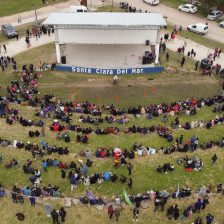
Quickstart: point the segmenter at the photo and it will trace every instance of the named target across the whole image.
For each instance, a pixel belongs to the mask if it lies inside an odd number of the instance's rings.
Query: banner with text
[[[136,74],[140,74],[155,73],[159,73],[163,71],[164,71],[164,67],[161,66],[157,67],[151,67],[125,68],[110,69],[98,68],[90,68],[74,66],[68,66],[58,65],[54,68],[59,71],[64,71],[80,73],[94,74],[113,75],[117,75]]]

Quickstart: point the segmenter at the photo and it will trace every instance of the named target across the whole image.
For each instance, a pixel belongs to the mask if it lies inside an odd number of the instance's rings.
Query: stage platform
[[[142,45],[107,45],[73,44],[60,45],[61,55],[66,57],[66,65],[74,65],[82,67],[91,67],[96,68],[100,67],[105,68],[120,68],[141,67],[154,67],[154,63],[142,65],[142,59],[145,51],[152,51],[150,46]]]

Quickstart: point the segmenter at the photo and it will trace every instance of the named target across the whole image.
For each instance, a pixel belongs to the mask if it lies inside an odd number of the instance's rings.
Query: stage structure
[[[163,17],[160,13],[100,13],[89,12],[91,13],[53,13],[42,23],[45,25],[53,26],[55,31],[55,42],[57,59],[58,67],[59,68],[65,67],[63,70],[67,70],[91,73],[112,74],[116,73],[127,74],[137,71],[140,73],[147,73],[151,67],[153,71],[154,63],[158,65],[160,38],[160,30],[167,25]],[[153,55],[153,61],[144,61],[145,51],[147,55]]]

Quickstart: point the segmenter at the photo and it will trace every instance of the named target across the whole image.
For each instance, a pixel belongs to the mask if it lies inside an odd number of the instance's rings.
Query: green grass
[[[117,105],[123,107],[127,107],[131,105],[147,104],[159,102],[170,102],[174,100],[183,99],[194,96],[203,97],[204,95],[211,96],[221,92],[220,87],[220,80],[215,77],[202,76],[201,73],[196,73],[192,70],[195,64],[194,60],[186,58],[186,62],[184,66],[185,73],[180,72],[174,73],[168,72],[164,72],[160,74],[146,75],[136,75],[120,76],[118,86],[113,86],[111,77],[102,75],[96,75],[69,73],[47,71],[43,73],[43,76],[40,80],[39,87],[41,94],[48,92],[50,87],[52,93],[65,100],[73,100],[75,99],[80,101],[88,100],[95,103],[106,104],[113,102]],[[39,61],[45,62],[46,58],[49,63],[55,60],[55,47],[53,43],[51,43],[17,55],[15,58],[20,66],[26,62],[26,64],[32,63],[38,67]],[[170,55],[170,59],[169,63],[165,62],[165,56],[160,55],[162,63],[165,67],[172,67],[178,71],[182,55],[169,51]],[[0,93],[5,95],[7,84],[12,80],[19,79],[19,74],[12,73],[10,69],[6,76],[1,76],[1,86]],[[155,80],[148,80],[149,77]],[[193,88],[188,88],[190,84]],[[66,87],[66,91],[61,90]],[[207,88],[203,88],[205,84]]]
[[[97,12],[122,12],[125,11],[120,8],[120,7],[112,5],[103,5],[105,6],[101,6],[97,8]]]
[[[18,212],[22,212],[25,216],[25,220],[21,223],[28,224],[32,223],[37,224],[42,223],[51,224],[53,219],[47,218],[44,210],[43,201],[34,208],[30,206],[28,201],[26,200],[25,204],[21,205],[12,203],[9,198],[4,198],[0,204],[1,213],[2,217],[1,223],[6,224],[10,223],[13,224],[17,224],[18,222],[15,215]],[[102,211],[98,211],[93,207],[88,208],[84,206],[73,206],[69,208],[65,208],[67,213],[66,219],[66,223],[71,224],[75,223],[80,224],[87,223],[91,223],[94,218],[94,224],[109,223],[116,223],[114,216],[110,222],[109,219],[106,208]],[[210,198],[210,202],[206,209],[202,210],[200,214],[193,214],[192,219],[188,219],[183,223],[189,224],[193,221],[198,217],[205,217],[209,212],[215,216],[216,223],[222,223],[223,219],[222,220],[223,214],[222,207],[216,205],[222,204],[223,200],[222,196],[214,196]],[[141,209],[139,216],[138,223],[145,224],[149,219],[151,224],[172,224],[175,222],[173,220],[169,220],[164,212],[158,211],[158,214],[154,214],[152,202],[151,204],[150,202],[149,209]],[[170,206],[178,203],[180,210],[180,214],[182,214],[184,208],[188,205],[192,204],[196,201],[196,197],[195,199],[187,199],[175,201],[170,199],[165,207],[166,210]],[[119,223],[133,223],[132,218],[133,216],[131,208],[125,206],[125,208],[121,210],[121,214],[119,219]],[[54,208],[60,209],[62,205],[62,201],[57,201],[55,202],[50,202],[51,206]],[[177,223],[181,223],[181,221],[177,221]],[[9,213],[9,209],[10,211],[10,216]],[[205,218],[202,219],[205,221]]]
[[[133,179],[134,183],[132,193],[144,192],[148,190],[148,187],[160,190],[165,189],[174,190],[178,177],[178,181],[182,187],[187,184],[195,190],[200,186],[207,183],[214,185],[222,180],[222,172],[224,159],[221,150],[213,149],[214,150],[201,151],[199,150],[194,153],[175,153],[171,156],[157,154],[153,156],[140,157],[131,161],[134,166]],[[54,144],[63,146],[67,145],[71,152],[69,156],[60,156],[61,161],[70,163],[73,159],[78,163],[78,159],[85,159],[78,157],[74,157],[74,153],[78,154],[80,150],[85,150],[86,147],[90,148],[93,154],[98,147],[103,146],[107,146],[112,149],[116,147],[131,149],[132,145],[137,142],[154,148],[165,147],[171,144],[169,143],[155,133],[147,135],[137,134],[126,134],[120,133],[117,135],[97,136],[93,134],[88,135],[90,138],[88,146],[76,143],[76,134],[69,131],[71,138],[71,143],[67,144],[55,139],[57,133],[50,132],[47,127],[46,140],[50,146]],[[22,166],[28,158],[31,158],[31,153],[22,150],[9,148],[5,149],[0,148],[0,152],[3,156],[4,162],[0,164],[0,168],[5,171],[0,175],[1,181],[8,189],[14,184],[21,186],[29,184],[28,175],[24,174],[22,170]],[[174,137],[178,137],[183,133],[185,141],[194,135],[199,137],[200,142],[223,138],[223,125],[216,126],[209,130],[205,129],[194,129],[189,131],[181,130],[173,130]],[[0,136],[11,140],[15,139],[19,139],[25,142],[29,141],[39,143],[42,138],[28,138],[28,131],[39,129],[37,128],[25,128],[18,124],[9,127],[2,119],[0,122],[2,128],[0,131]],[[205,165],[204,169],[200,172],[186,173],[182,166],[178,166],[175,162],[177,158],[184,156],[186,154],[189,156],[199,156],[203,161]],[[59,185],[64,196],[70,194],[68,181],[62,184],[60,176],[60,169],[52,167],[50,167],[47,173],[42,171],[43,186],[50,183]],[[90,168],[90,173],[95,172],[112,171],[121,174],[127,175],[127,171],[126,167],[122,167],[117,170],[113,167],[113,159],[97,159],[93,155],[93,168]],[[105,196],[113,195],[122,191],[124,185],[117,181],[114,187],[110,188],[111,183],[104,183],[101,191],[98,190],[96,185],[88,186],[94,193],[98,194],[102,191]],[[177,169],[168,175],[159,175],[156,171],[157,166],[166,162],[174,163]],[[17,158],[20,162],[20,167],[9,169],[3,167],[5,162]],[[213,169],[211,165],[211,156],[216,152],[219,159],[218,164]],[[21,115],[31,119],[34,119],[32,110],[25,110]],[[85,187],[81,184],[76,191],[76,195],[78,194],[82,195]],[[33,161],[33,168],[41,168],[41,161]],[[44,158],[60,158],[55,153],[50,156],[46,155]],[[145,118],[142,118],[145,126],[150,125]],[[53,119],[47,121],[46,126],[49,127]],[[136,119],[133,123],[136,125],[142,125]],[[122,130],[125,126],[115,124]],[[77,123],[77,116],[72,123]],[[145,179],[139,186],[140,179]],[[161,123],[161,120],[154,123]],[[12,177],[17,176],[16,180]],[[203,115],[203,111],[199,113]],[[130,124],[124,125],[126,126],[132,125]]]
[[[164,72],[160,74],[119,76],[118,86],[112,85],[112,80],[110,76],[55,72],[49,71],[43,72],[39,84],[40,96],[49,92],[64,100],[88,101],[102,105],[112,103],[119,107],[125,108],[129,106],[148,105],[155,103],[170,102],[181,99],[207,97],[221,93],[220,80],[216,77],[202,76],[200,72],[193,71],[195,61],[187,58],[183,71],[179,69],[180,61],[183,56],[170,51],[170,63],[165,62],[165,56],[161,55],[161,60],[165,68],[170,67],[177,69],[177,72]],[[223,181],[224,158],[222,149],[215,148],[208,150],[198,150],[193,153],[176,153],[169,155],[156,154],[152,156],[138,157],[131,161],[134,167],[132,176],[133,182],[132,190],[126,190],[131,194],[142,193],[152,189],[157,190],[166,189],[173,193],[179,182],[180,187],[189,186],[195,191],[203,185],[215,185]],[[87,146],[93,153],[93,167],[89,169],[89,173],[97,172],[110,171],[127,176],[127,171],[126,167],[113,168],[113,158],[105,159],[96,159],[93,152],[101,146],[107,146],[112,149],[116,147],[131,149],[134,142],[156,148],[170,146],[168,142],[154,133],[145,135],[139,134],[125,134],[121,132],[117,135],[96,136],[95,134],[90,134],[89,144],[85,145],[76,143],[76,133],[70,132],[71,142],[65,143],[56,139],[56,133],[49,130],[49,126],[53,122],[53,118],[44,120],[46,124],[46,135],[45,140],[51,145],[68,146],[70,150],[69,156],[60,156],[56,154],[45,155],[44,160],[50,157],[69,163],[73,160],[79,165],[78,159],[86,160],[77,154],[82,150],[86,150]],[[0,181],[8,190],[15,184],[19,186],[30,185],[29,175],[23,173],[22,167],[26,160],[32,158],[31,153],[19,149],[7,148],[0,148],[0,152],[3,156],[3,161],[0,165]],[[15,214],[22,211],[26,217],[24,224],[37,223],[52,223],[52,220],[46,217],[42,203],[35,208],[31,208],[28,201],[23,205],[13,204],[9,198],[3,198],[0,205],[1,224],[17,223]],[[88,223],[92,222],[96,223],[108,223],[107,211],[99,212],[92,208],[85,208],[76,206],[66,209],[68,213],[66,223]],[[40,60],[50,62],[55,60],[55,47],[53,43],[30,50],[15,57],[19,65],[34,63],[37,67]],[[47,174],[42,170],[42,180],[41,187],[50,184],[60,186],[62,196],[77,196],[85,194],[86,187],[82,184],[71,194],[68,180],[62,182],[59,168],[49,167]],[[209,129],[195,129],[187,131],[182,129],[172,130],[174,139],[183,133],[185,141],[193,135],[199,137],[200,143],[215,140],[219,140],[224,136],[223,125],[217,125]],[[0,137],[12,140],[16,139],[40,143],[43,138],[28,138],[28,131],[39,129],[35,127],[23,127],[17,123],[9,127],[1,117],[0,122]],[[108,198],[121,193],[124,187],[127,189],[127,184],[122,184],[118,181],[114,184],[105,181],[100,191],[95,184],[88,187],[96,196],[102,195]],[[139,223],[146,223],[149,219],[151,224],[170,224],[174,222],[167,219],[166,212],[153,213],[153,206],[151,202],[149,209],[140,211]],[[200,157],[204,164],[203,171],[187,173],[182,166],[176,165],[176,159],[187,154],[191,157],[196,156]],[[112,124],[112,126],[118,126],[122,132],[126,128],[134,125],[143,127],[158,124],[169,126],[174,117],[169,117],[167,124],[162,124],[160,117],[149,120],[144,117],[136,119],[132,115],[128,115],[130,122],[124,125]],[[214,215],[217,223],[221,223],[224,216],[221,207],[217,209],[217,204],[223,204],[223,197],[215,196],[210,199],[208,207],[200,215],[204,219],[208,212]],[[183,124],[187,121],[198,120],[209,120],[218,115],[212,112],[213,106],[201,108],[195,116],[179,115],[180,123]],[[20,73],[12,73],[10,68],[7,72],[0,72],[1,95],[6,94],[6,87],[11,80],[20,79]],[[11,108],[18,107],[21,116],[33,120],[40,120],[34,116],[35,108],[12,104]],[[183,200],[169,200],[165,210],[171,205],[178,203],[181,209],[181,213],[186,206],[194,203],[198,198],[194,196]],[[157,173],[156,169],[159,164],[163,165],[164,162],[174,163],[175,171],[166,175]],[[132,210],[126,206],[122,211],[120,223],[132,223]],[[21,166],[8,170],[3,165],[14,158],[19,160]],[[211,157],[215,152],[218,156],[218,162],[215,166],[211,166]],[[78,118],[81,114],[73,114],[72,119],[72,124],[78,124]],[[33,163],[34,168],[41,168],[41,161],[36,159]],[[58,209],[63,204],[61,200],[57,202],[49,202]],[[103,129],[109,125],[104,123],[98,126]],[[90,126],[95,130],[95,125],[81,124],[86,127]],[[193,219],[186,222],[190,224],[198,215],[194,214]]]
[[[36,7],[36,9],[46,6],[42,4],[42,0],[0,0],[0,17],[11,15],[23,12],[33,10],[33,12]],[[48,0],[49,4],[53,4],[66,1],[68,0]],[[37,10],[37,14],[38,16],[38,12]]]

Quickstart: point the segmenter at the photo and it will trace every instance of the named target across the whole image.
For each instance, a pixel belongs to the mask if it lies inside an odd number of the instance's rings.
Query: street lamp
[[[37,22],[38,21],[36,8],[35,6],[35,21]]]
[[[35,15],[35,22],[39,21],[38,20],[36,8],[35,4],[33,2],[32,6],[33,4]]]

